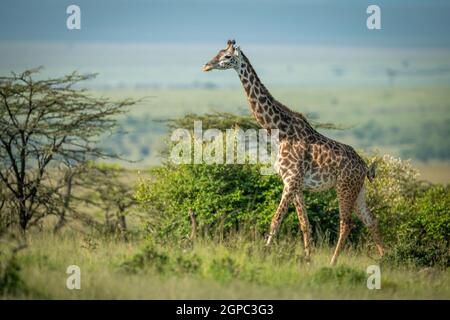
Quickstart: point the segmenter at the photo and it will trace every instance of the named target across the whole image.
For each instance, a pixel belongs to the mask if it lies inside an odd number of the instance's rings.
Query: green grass
[[[92,237],[66,232],[64,236],[44,233],[29,236],[28,247],[18,253],[18,262],[21,267],[20,276],[27,288],[14,293],[4,294],[2,298],[49,299],[407,299],[450,299],[450,270],[420,269],[410,266],[395,268],[381,263],[382,282],[380,290],[367,290],[366,285],[366,266],[380,263],[374,252],[366,248],[346,248],[336,268],[328,268],[333,248],[326,245],[317,247],[310,265],[303,260],[300,241],[280,241],[269,251],[265,250],[261,239],[255,242],[237,236],[232,240],[221,242],[201,239],[192,246],[188,243],[157,245],[144,240],[123,241],[101,237]],[[73,263],[81,268],[81,290],[68,290],[65,285],[67,277],[66,268]]]
[[[158,244],[148,247],[148,241],[138,240],[124,241],[81,233],[67,232],[61,235],[52,235],[46,232],[36,234],[32,232],[28,236],[28,247],[18,253],[19,275],[25,285],[13,293],[6,293],[1,298],[51,299],[315,299],[450,299],[450,271],[431,268],[422,269],[412,266],[396,267],[380,261],[372,249],[347,247],[341,256],[337,268],[329,269],[329,262],[334,248],[327,245],[318,246],[313,255],[313,261],[308,265],[302,258],[301,239],[281,241],[268,252],[263,250],[263,240],[251,241],[237,237],[227,242],[201,239],[192,247],[187,243]],[[338,124],[360,126],[372,120],[385,128],[396,124],[401,132],[412,132],[426,122],[442,123],[449,120],[450,94],[448,87],[431,87],[357,88],[273,88],[272,94],[293,109],[310,115],[323,122],[331,121]],[[134,155],[139,154],[139,147],[150,146],[152,151],[147,162],[133,163],[133,171],[128,171],[126,179],[132,184],[146,172],[137,174],[137,168],[160,162],[155,151],[166,131],[151,119],[177,117],[189,112],[201,113],[216,110],[248,114],[248,106],[241,88],[230,89],[185,89],[142,91],[120,91],[97,93],[117,98],[151,96],[146,102],[132,109],[130,116],[142,121],[123,125],[131,134],[122,143]],[[445,183],[450,182],[450,167],[448,162],[420,164],[423,179]],[[381,264],[382,290],[367,290],[365,282],[367,265]],[[67,290],[66,285],[66,267],[74,264],[81,268],[81,290]],[[403,146],[392,144],[374,144],[367,147],[395,154]],[[360,142],[353,134],[345,132],[337,132],[339,140],[358,147]],[[88,208],[79,208],[99,219],[103,218],[102,212],[93,212]],[[130,217],[130,226],[139,224]]]

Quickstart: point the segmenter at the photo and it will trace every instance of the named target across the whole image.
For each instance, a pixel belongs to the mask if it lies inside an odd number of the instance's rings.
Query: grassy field
[[[317,245],[310,265],[302,259],[301,239],[281,240],[269,252],[263,248],[263,239],[249,240],[238,235],[225,242],[214,239],[200,239],[192,245],[189,241],[149,245],[151,241],[132,237],[127,241],[92,233],[71,221],[63,234],[30,231],[26,247],[17,254],[18,275],[24,285],[19,290],[3,294],[2,298],[47,299],[368,299],[450,299],[450,270],[391,265],[377,257],[373,248],[348,246],[342,255],[336,268],[329,268],[329,262],[334,248],[325,243]],[[304,113],[316,121],[330,122],[352,128],[342,131],[326,131],[327,135],[354,146],[364,152],[378,151],[398,156],[409,150],[417,151],[422,147],[434,153],[436,147],[447,150],[449,129],[446,125],[450,120],[450,91],[448,87],[420,87],[287,88],[273,88],[272,94],[293,109]],[[148,166],[162,163],[157,151],[168,132],[163,124],[152,120],[178,117],[190,112],[203,113],[217,110],[245,114],[250,113],[241,88],[202,89],[184,88],[154,90],[119,90],[94,93],[117,99],[128,97],[148,97],[120,120],[120,127],[127,135],[119,134],[105,139],[105,144],[129,158],[143,161],[129,164],[125,179],[133,189],[139,179],[146,176]],[[422,180],[446,184],[450,181],[450,162],[444,155],[443,159],[422,160],[413,158],[413,163],[420,170]],[[381,265],[381,290],[369,290],[366,286],[366,268],[370,265]],[[77,264],[81,269],[81,290],[67,290],[66,285],[66,267]],[[104,211],[82,208],[98,221],[104,220]],[[127,218],[130,230],[137,228],[143,221],[137,216]],[[435,129],[436,135],[426,136]]]
[[[250,241],[237,236],[226,242],[200,240],[193,245],[186,243],[148,246],[149,240],[137,240],[126,242],[120,240],[68,233],[57,236],[46,234],[29,235],[28,247],[18,254],[18,261],[21,267],[20,275],[26,286],[19,292],[7,294],[1,298],[50,299],[408,299],[450,299],[450,271],[428,268],[403,267],[397,268],[381,263],[381,289],[369,290],[366,286],[366,266],[380,264],[372,248],[347,248],[343,253],[337,267],[332,269],[327,266],[332,252],[332,247],[317,245],[311,264],[303,262],[300,242],[279,241],[269,252],[264,249],[262,240]],[[81,290],[70,290],[66,288],[66,267],[75,264],[81,268]]]

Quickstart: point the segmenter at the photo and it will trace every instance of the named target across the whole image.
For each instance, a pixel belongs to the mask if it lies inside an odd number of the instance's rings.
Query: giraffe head
[[[208,62],[203,66],[203,71],[209,71],[214,69],[223,70],[234,68],[232,69],[238,69],[240,65],[241,61],[241,56],[239,47],[235,47],[235,40],[228,40],[226,48],[219,51],[217,55],[215,56]]]

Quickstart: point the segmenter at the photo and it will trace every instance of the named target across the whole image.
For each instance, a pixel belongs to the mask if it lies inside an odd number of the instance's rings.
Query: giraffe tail
[[[374,179],[376,175],[377,161],[374,161],[369,167],[366,175],[369,181],[372,182]]]

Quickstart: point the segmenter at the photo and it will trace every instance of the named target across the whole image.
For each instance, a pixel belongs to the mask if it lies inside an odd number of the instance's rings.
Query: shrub
[[[450,187],[446,187],[438,185],[430,188],[416,198],[414,203],[410,208],[410,212],[407,219],[398,229],[398,238],[391,252],[389,252],[385,259],[397,264],[406,263],[411,263],[421,266],[429,266],[450,267],[450,248],[449,244],[450,226]]]
[[[162,252],[155,247],[151,245],[147,245],[138,253],[133,256],[122,264],[123,269],[128,272],[134,273],[149,267],[154,269],[160,273],[164,272],[167,268],[169,263],[169,255],[164,252]]]
[[[343,265],[341,265],[333,268],[329,267],[325,267],[321,268],[317,271],[311,276],[310,281],[313,284],[320,284],[318,285],[329,283],[336,285],[336,284],[343,285],[341,284],[350,285],[361,286],[365,285],[367,275],[363,271],[354,269]]]
[[[21,268],[19,263],[16,257],[16,252],[13,250],[8,250],[3,247],[0,252],[0,294],[14,293],[25,290],[25,285],[23,281],[20,276],[20,272]]]
[[[160,248],[156,245],[152,244],[147,244],[141,251],[122,263],[121,268],[125,271],[131,273],[136,273],[142,270],[150,269],[159,273],[193,274],[198,272],[202,263],[201,259],[195,253],[181,252],[174,250],[169,251]]]
[[[437,185],[430,188],[418,197],[413,208],[415,212],[403,227],[402,233],[416,233],[424,242],[441,241],[449,241],[450,229],[450,187],[448,186]]]
[[[186,253],[181,255],[176,256],[175,261],[175,269],[176,273],[191,274],[196,274],[200,270],[202,263],[202,261],[196,254]]]
[[[202,234],[211,235],[219,233],[226,236],[229,232],[248,230],[263,236],[267,231],[273,215],[278,205],[283,187],[281,180],[275,175],[260,175],[259,165],[207,165],[203,164],[174,166],[167,164],[151,170],[151,179],[140,181],[135,196],[138,202],[149,214],[149,230],[156,233],[160,239],[186,236],[190,232],[189,209],[194,211]],[[396,243],[399,228],[410,218],[414,201],[426,188],[417,178],[417,173],[407,161],[402,161],[389,156],[368,158],[367,162],[378,161],[377,175],[373,183],[366,182],[368,193],[367,199],[369,206],[380,221],[380,227],[387,244]],[[316,194],[305,192],[305,203],[315,240],[324,235],[333,242],[337,237],[339,214],[338,204],[334,189]],[[294,207],[291,205],[280,229],[280,235],[298,235],[299,226]],[[355,218],[355,226],[350,235],[350,241],[357,242],[363,237],[367,237],[367,232],[359,220]]]
[[[229,281],[238,276],[240,272],[239,267],[235,261],[230,257],[226,256],[221,258],[214,258],[211,263],[209,267],[209,272],[214,279],[220,282],[225,282]]]
[[[150,218],[148,229],[156,233],[158,238],[173,237],[181,238],[190,233],[189,209],[194,210],[201,233],[210,236],[219,233],[223,236],[235,231],[252,231],[262,235],[268,230],[271,220],[280,200],[283,187],[281,180],[275,175],[260,175],[259,165],[211,165],[199,164],[195,165],[164,166],[151,170],[151,178],[140,182],[135,194],[136,199],[149,214]],[[310,221],[313,231],[330,234],[330,238],[335,239],[338,225],[338,207],[334,190],[322,193],[306,193],[305,198]],[[291,205],[279,233],[295,235],[299,233],[299,225],[295,209]]]
[[[397,241],[398,228],[409,219],[414,199],[427,188],[418,179],[418,171],[414,169],[409,161],[404,161],[389,155],[385,155],[381,157],[374,156],[367,159],[368,164],[377,160],[376,177],[372,183],[366,182],[367,193],[366,200],[374,215],[378,218],[384,241],[389,244]]]

